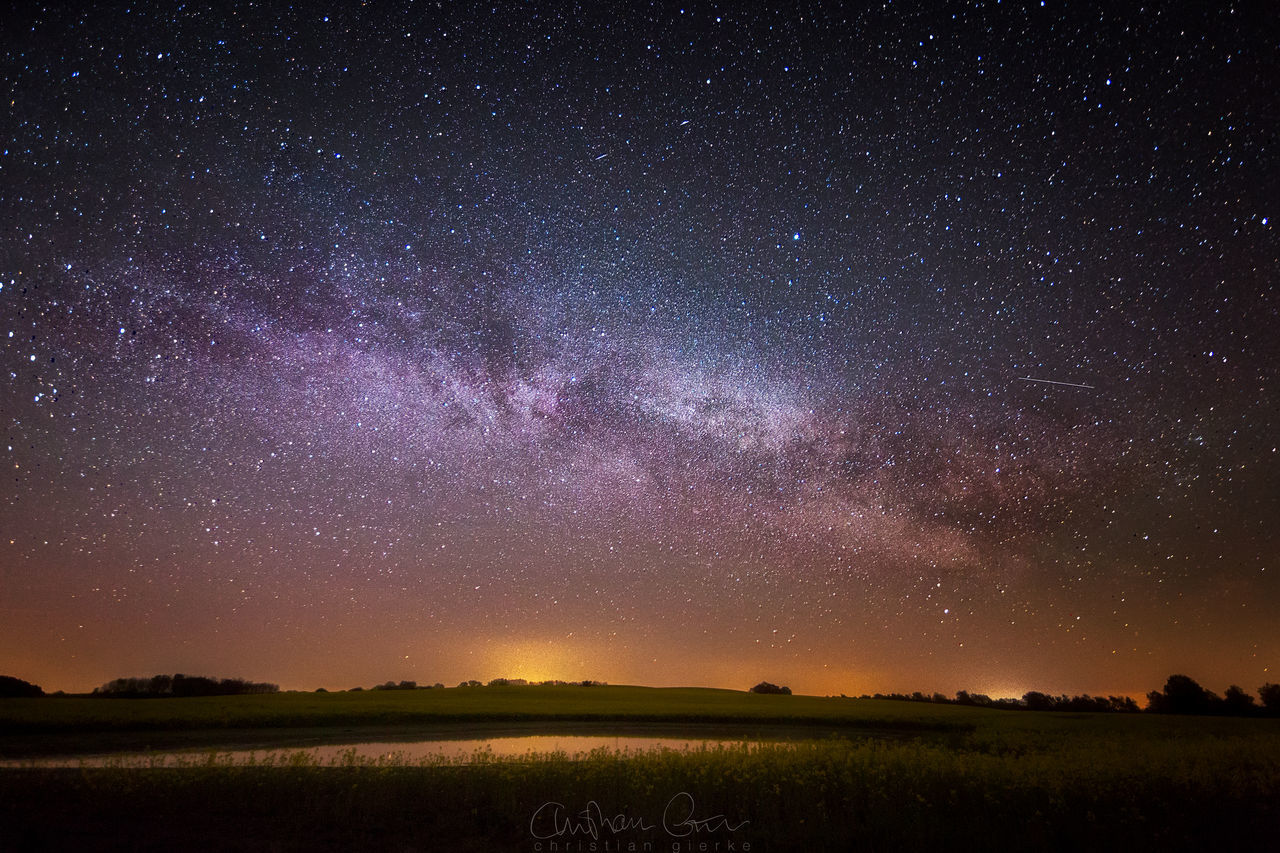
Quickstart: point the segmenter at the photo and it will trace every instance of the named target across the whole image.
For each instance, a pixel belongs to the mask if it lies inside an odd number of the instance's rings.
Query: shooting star
[[[1077,383],[1066,382],[1054,380],[1028,377],[1020,377],[1021,381],[1046,383],[1055,385],[1088,389],[1093,390],[1095,386]]]
[[[594,158],[595,162],[603,159],[609,156],[607,152],[606,152]]]

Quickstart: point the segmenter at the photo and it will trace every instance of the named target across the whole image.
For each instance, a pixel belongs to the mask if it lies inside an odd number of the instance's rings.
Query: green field
[[[485,726],[601,731],[660,725],[664,732],[730,730],[755,738],[785,731],[790,742],[623,755],[601,750],[584,761],[553,754],[506,760],[399,762],[349,759],[321,766],[303,754],[279,754],[250,766],[229,764],[211,752],[183,766],[0,770],[0,849],[34,849],[453,850],[599,851],[620,849],[705,850],[1189,850],[1209,847],[1273,849],[1280,838],[1280,720],[1018,712],[913,703],[792,696],[759,696],[731,691],[613,687],[511,687],[179,699],[119,700],[60,698],[0,701],[0,755],[99,749],[113,738],[165,738],[165,747],[206,744],[248,733],[281,743],[300,732],[446,735]],[[649,823],[623,832],[535,838],[534,816],[547,801],[563,803],[570,817],[595,802],[606,816],[626,815]],[[662,823],[664,808],[686,794],[696,805],[693,836],[673,835]]]
[[[9,731],[45,732],[74,730],[240,728],[350,725],[425,724],[472,721],[567,720],[641,720],[675,722],[773,722],[932,728],[949,726],[959,720],[952,706],[803,696],[758,695],[739,691],[698,688],[655,688],[620,686],[514,686],[321,693],[292,693],[175,699],[113,699],[62,697],[33,700],[0,700],[0,726]]]

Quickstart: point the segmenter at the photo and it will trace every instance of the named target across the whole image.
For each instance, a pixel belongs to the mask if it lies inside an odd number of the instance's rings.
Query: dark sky
[[[287,687],[521,677],[744,687],[766,678],[803,692],[928,691],[1143,693],[1182,671],[1214,689],[1280,680],[1280,396],[1277,392],[1280,17],[1271,5],[1046,3],[790,4],[750,14],[733,5],[314,5],[113,5],[82,13],[29,6],[5,17],[0,175],[0,326],[5,475],[0,494],[0,669],[55,689],[84,690],[117,676],[179,671],[277,681]]]

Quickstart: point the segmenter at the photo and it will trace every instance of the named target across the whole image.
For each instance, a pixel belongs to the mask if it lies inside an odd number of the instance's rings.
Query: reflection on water
[[[426,763],[470,763],[478,760],[509,759],[535,754],[556,754],[569,759],[580,758],[598,749],[625,754],[663,749],[682,751],[734,747],[743,748],[772,741],[730,741],[715,739],[629,736],[551,735],[527,736],[397,742],[391,741],[319,745],[300,749],[189,750],[185,751],[117,753],[108,755],[77,755],[0,761],[0,767],[175,767],[213,764],[301,765],[387,762],[403,764]]]

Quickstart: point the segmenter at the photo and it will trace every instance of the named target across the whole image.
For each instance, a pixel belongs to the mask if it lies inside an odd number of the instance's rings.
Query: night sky
[[[1280,16],[1271,4],[1153,4],[1144,9],[1040,1],[1023,3],[724,6],[231,4],[212,11],[164,3],[71,12],[20,5],[2,25],[4,116],[0,131],[0,451],[0,670],[55,689],[86,690],[117,676],[181,672],[274,681],[289,689],[501,677],[746,688],[764,678],[809,693],[924,691],[1145,693],[1182,671],[1214,690],[1280,680],[1279,159]]]

